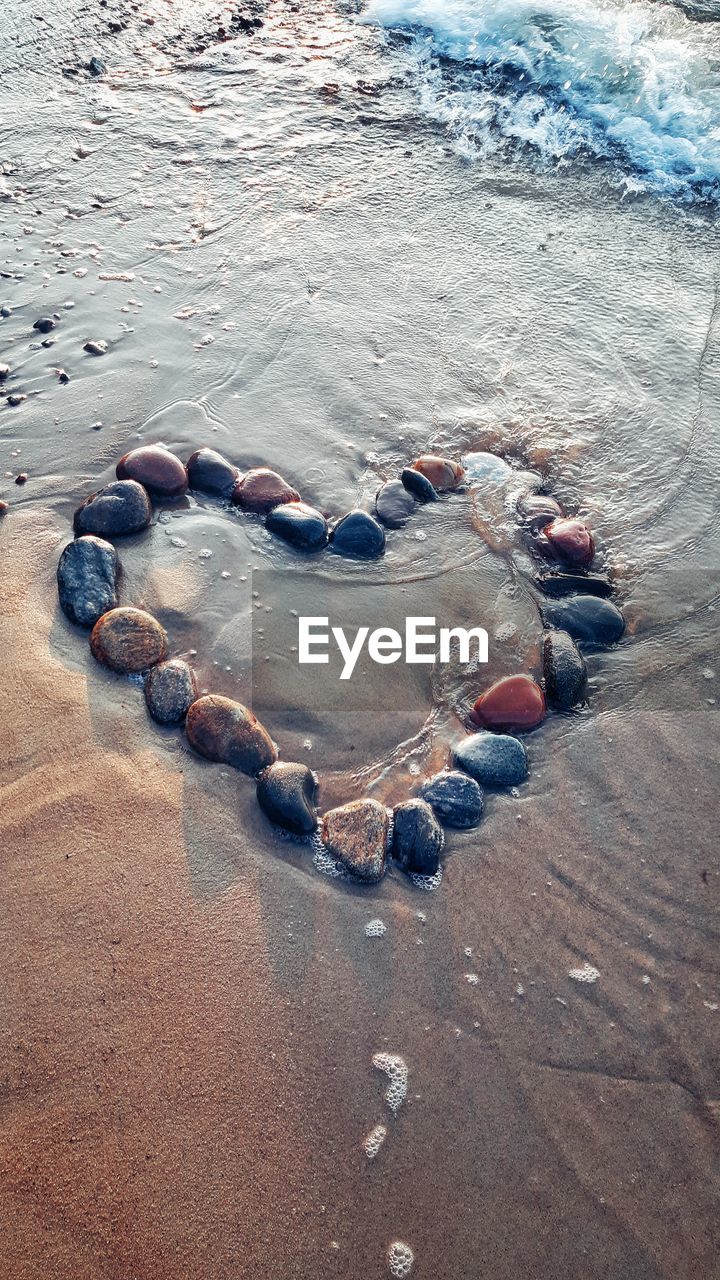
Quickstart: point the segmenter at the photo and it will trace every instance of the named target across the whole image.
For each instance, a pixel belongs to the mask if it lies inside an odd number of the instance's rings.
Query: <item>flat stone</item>
[[[149,526],[152,516],[152,508],[149,496],[143,486],[132,480],[114,481],[97,492],[88,496],[75,513],[73,525],[76,534],[117,535],[131,534]]]
[[[546,712],[545,698],[542,689],[530,675],[521,674],[503,678],[495,682],[476,700],[471,713],[471,720],[484,728],[526,730],[534,728],[544,719]]]
[[[602,645],[615,643],[620,639],[625,629],[625,619],[620,610],[610,601],[590,595],[578,595],[555,601],[543,602],[539,607],[545,625],[567,631],[573,638],[582,642]]]
[[[246,511],[265,514],[278,505],[291,503],[300,500],[300,494],[275,471],[267,468],[254,468],[247,472],[235,485],[232,494],[232,502]]]
[[[226,763],[247,774],[256,775],[260,770],[274,762],[277,757],[277,750],[267,731],[247,707],[229,698],[219,695],[206,695],[193,702],[188,711],[186,721],[186,733],[191,746],[200,754],[211,760]]]
[[[225,498],[229,497],[240,476],[240,470],[212,448],[203,447],[192,454],[188,459],[186,466],[190,488]]]
[[[462,481],[464,477],[463,468],[457,463],[450,459],[436,455],[422,455],[412,463],[412,468],[426,477],[436,490],[443,491],[455,489]]]
[[[370,799],[360,799],[329,811],[323,816],[321,836],[332,856],[358,878],[367,882],[378,882],[384,874],[387,855],[387,844],[389,829],[389,816],[387,810],[377,801]]]
[[[432,807],[435,813],[444,824],[461,829],[474,828],[481,820],[484,810],[484,799],[482,791],[477,782],[465,773],[454,770],[448,770],[438,774],[423,784],[420,794]]]
[[[613,582],[605,576],[596,574],[555,571],[549,571],[538,575],[534,579],[536,585],[547,595],[555,597],[561,597],[570,594],[585,592],[601,597],[609,597],[613,591]]]
[[[90,638],[91,650],[97,661],[117,672],[127,673],[144,671],[163,659],[167,651],[167,634],[157,620],[143,610],[130,607],[113,608],[101,616],[94,626]]]
[[[119,564],[117,553],[112,544],[93,536],[83,536],[70,543],[64,548],[58,564],[57,579],[60,605],[67,618],[76,625],[92,628],[101,616],[117,606],[117,583]]]
[[[52,317],[42,317],[34,322],[33,329],[43,334],[46,334],[55,328],[56,322]]]
[[[430,805],[424,799],[414,798],[396,806],[393,811],[392,857],[405,872],[432,876],[437,872],[444,843],[444,832]]]
[[[94,356],[101,356],[107,353],[108,347],[108,343],[103,340],[88,340],[83,347],[84,351]]]
[[[185,466],[172,452],[160,446],[152,445],[138,447],[125,454],[119,461],[116,468],[117,478],[121,480],[128,479],[134,480],[141,484],[152,493],[162,497],[176,497],[185,493],[188,486],[188,478]]]
[[[148,709],[152,717],[161,724],[176,724],[185,719],[188,709],[197,696],[197,687],[194,673],[188,664],[182,659],[176,658],[161,662],[152,668],[145,679],[144,692]]]
[[[587,670],[585,662],[572,638],[565,630],[550,630],[545,635],[543,641],[543,668],[546,690],[550,704],[560,710],[568,710],[585,699],[587,688]]]
[[[555,520],[562,518],[564,514],[560,505],[557,501],[548,495],[525,493],[519,499],[517,505],[518,515],[525,526],[533,532],[537,532]]]
[[[510,735],[480,731],[469,735],[453,749],[453,762],[480,783],[492,787],[510,787],[519,785],[527,779],[529,771],[527,753],[522,742]]]
[[[543,528],[543,534],[555,556],[569,564],[579,567],[587,567],[593,560],[595,553],[594,539],[588,526],[582,520],[561,518],[555,520]]]
[[[328,538],[328,524],[321,512],[300,501],[275,506],[268,514],[266,520],[266,528],[292,545],[305,550],[317,550],[326,545]]]
[[[334,551],[352,558],[371,559],[381,555],[385,548],[385,534],[383,528],[374,518],[364,511],[357,509],[342,517],[330,532],[330,543]]]
[[[400,477],[401,482],[417,501],[424,503],[439,501],[439,495],[430,481],[426,476],[410,467],[402,470]]]
[[[257,799],[262,810],[272,822],[298,835],[309,835],[317,826],[317,812],[316,808],[317,782],[314,774],[307,766],[297,763],[277,761],[260,772],[257,784]]]
[[[375,504],[376,515],[383,524],[391,528],[400,528],[406,524],[416,505],[414,498],[399,479],[388,482],[382,486],[376,495]]]

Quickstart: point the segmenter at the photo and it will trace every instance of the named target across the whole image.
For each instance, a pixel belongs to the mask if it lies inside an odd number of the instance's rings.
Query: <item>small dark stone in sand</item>
[[[0,309],[0,315],[4,318],[9,318],[12,314],[12,309],[6,305],[3,305]]]
[[[377,516],[382,523],[391,528],[399,528],[406,524],[416,505],[416,500],[399,479],[388,482],[378,491],[375,501],[375,508]]]
[[[338,553],[354,558],[367,559],[376,558],[385,551],[385,534],[380,524],[367,513],[359,509],[350,512],[339,520],[330,533],[331,548]]]
[[[88,497],[75,512],[73,527],[76,534],[120,535],[133,533],[148,527],[152,516],[152,506],[147,492],[143,486],[132,480],[115,481]]]
[[[389,815],[384,806],[372,799],[363,799],[350,802],[327,812],[322,819],[322,838],[332,856],[348,869],[356,877],[367,882],[378,882],[384,874],[387,855],[387,843],[389,828]]]
[[[198,696],[195,677],[191,668],[184,660],[177,658],[161,662],[152,668],[145,679],[144,692],[149,712],[155,720],[162,724],[176,724],[185,719],[188,709]]]
[[[276,472],[267,468],[253,468],[237,481],[232,493],[232,502],[246,511],[265,514],[277,506],[299,501],[301,495]]]
[[[453,460],[436,455],[424,455],[413,461],[412,468],[426,477],[436,490],[451,490],[456,488],[464,478],[463,468]]]
[[[276,761],[260,773],[257,784],[257,799],[262,810],[271,821],[297,835],[310,834],[317,826],[316,798],[317,784],[314,774],[307,766],[297,763]]]
[[[104,74],[106,68],[102,60],[95,56],[91,57],[87,66],[87,70],[92,77],[98,77]]]
[[[281,537],[288,542],[302,549],[315,550],[324,546],[328,539],[328,529],[327,522],[321,513],[303,502],[293,502],[279,505],[269,512],[266,521],[266,526],[269,531]]]
[[[585,662],[571,637],[565,630],[551,630],[545,633],[543,641],[543,669],[547,694],[551,705],[561,710],[568,710],[585,699],[587,687],[587,670]]]
[[[102,356],[107,352],[108,346],[107,342],[103,340],[88,340],[84,345],[83,349],[88,353],[94,356]]]
[[[620,639],[625,629],[625,620],[620,610],[608,600],[602,599],[592,595],[578,595],[540,605],[540,611],[545,625],[567,631],[575,639],[582,642],[602,645],[614,643]]]
[[[526,673],[502,678],[493,683],[476,701],[472,709],[471,720],[484,728],[526,730],[534,728],[545,718],[546,706],[543,691],[534,679]]]
[[[608,578],[600,575],[568,572],[548,572],[536,575],[535,583],[545,594],[555,597],[559,597],[574,593],[583,592],[601,597],[611,596],[613,589],[613,584]]]
[[[119,565],[117,554],[113,545],[94,536],[83,536],[68,544],[63,551],[58,564],[57,577],[60,605],[69,620],[78,626],[93,627],[101,616],[117,606],[117,581]]]
[[[440,862],[440,856],[444,843],[444,833],[430,805],[424,799],[414,798],[396,806],[393,811],[392,856],[405,872],[432,876],[437,872]]]
[[[5,381],[10,374],[11,370],[9,365],[0,362],[0,382]]]
[[[142,672],[164,658],[167,651],[167,636],[161,625],[145,611],[130,607],[120,607],[103,614],[95,624],[90,637],[91,650],[97,661],[120,673]]]
[[[41,333],[46,334],[55,328],[56,321],[50,317],[42,317],[34,322],[33,329]]]
[[[152,493],[165,497],[176,497],[185,493],[188,485],[188,478],[184,464],[172,453],[163,447],[151,445],[138,447],[125,454],[119,461],[116,468],[116,474],[119,480],[131,479],[141,484]]]
[[[260,770],[274,762],[277,756],[277,751],[267,731],[248,708],[237,702],[221,695],[205,695],[192,703],[186,718],[186,733],[191,746],[200,754],[211,760],[222,762],[250,775],[256,775]]]
[[[206,446],[192,453],[187,462],[187,470],[190,488],[225,498],[229,497],[240,475],[239,470],[216,451]]]
[[[401,472],[400,479],[404,487],[420,502],[434,502],[439,500],[439,495],[431,482],[424,474],[412,468],[406,468]]]
[[[535,533],[563,515],[562,509],[557,501],[548,495],[527,493],[521,496],[517,504],[518,514],[526,527]]]
[[[507,787],[516,786],[524,782],[528,775],[528,762],[526,750],[522,742],[510,735],[480,731],[469,735],[453,749],[453,762],[478,782],[491,787]]]
[[[0,500],[0,517],[4,516],[8,512],[9,508],[9,504],[7,502]]]
[[[69,376],[64,369],[58,369],[58,381],[62,384],[68,384],[70,380]]]
[[[482,791],[477,782],[465,773],[453,770],[449,770],[438,774],[423,784],[420,794],[432,807],[439,819],[447,825],[462,829],[472,828],[479,823],[484,811],[484,800]]]
[[[28,480],[28,473],[24,472],[20,472],[15,478],[15,484],[21,486],[25,484]]]
[[[26,395],[21,393],[13,393],[7,396],[7,404],[13,407],[16,407],[26,400]]]

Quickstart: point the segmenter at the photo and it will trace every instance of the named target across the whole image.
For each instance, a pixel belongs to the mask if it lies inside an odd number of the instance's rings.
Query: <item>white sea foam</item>
[[[593,966],[586,962],[583,966],[570,970],[568,976],[576,982],[588,984],[594,984],[600,976],[599,971]]]
[[[400,1241],[395,1241],[389,1246],[387,1257],[390,1274],[398,1280],[402,1280],[410,1274],[414,1261],[414,1254],[409,1245]]]
[[[403,1058],[396,1054],[382,1052],[374,1055],[372,1060],[373,1066],[387,1075],[389,1079],[389,1086],[384,1096],[391,1111],[396,1115],[407,1094],[408,1081],[409,1075],[407,1064]]]
[[[378,1124],[372,1129],[363,1142],[363,1147],[369,1160],[373,1160],[378,1153],[387,1135],[387,1129],[383,1124]]]
[[[694,23],[677,8],[641,0],[369,0],[364,19],[386,27],[414,32],[411,54],[418,70],[422,109],[446,126],[463,151],[487,153],[528,145],[555,163],[583,153],[610,160],[629,189],[645,189],[687,200],[720,200],[720,22]]]

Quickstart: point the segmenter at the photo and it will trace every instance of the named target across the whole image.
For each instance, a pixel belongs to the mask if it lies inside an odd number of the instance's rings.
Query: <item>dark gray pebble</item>
[[[442,822],[450,826],[460,828],[470,828],[478,825],[484,810],[483,794],[477,782],[465,773],[452,770],[437,774],[423,785],[420,793],[421,797],[429,803]]]
[[[134,533],[147,527],[151,522],[152,508],[148,492],[138,483],[130,479],[114,482],[88,497],[75,512],[73,526],[76,534],[120,535]]]
[[[117,583],[119,564],[116,549],[109,543],[94,536],[83,536],[65,546],[59,561],[57,571],[58,592],[61,608],[70,621],[79,626],[92,627],[103,614],[117,606]]]
[[[194,673],[188,664],[180,658],[164,661],[151,668],[145,680],[144,693],[149,712],[156,721],[162,724],[176,724],[184,720],[188,710],[197,697],[197,687]]]
[[[440,862],[440,856],[444,843],[444,833],[430,805],[423,799],[415,798],[394,807],[393,814],[392,856],[405,872],[432,876],[437,872]]]
[[[536,575],[534,582],[547,596],[560,597],[571,594],[584,592],[600,597],[607,597],[611,595],[613,590],[613,584],[607,577],[595,574],[586,574],[567,572],[549,572]]]
[[[420,472],[410,468],[406,468],[401,471],[400,480],[404,487],[417,500],[424,503],[438,501],[439,495],[429,479]]]
[[[545,626],[566,630],[575,639],[586,643],[603,644],[612,644],[620,639],[625,629],[625,620],[620,610],[609,601],[590,595],[585,596],[577,595],[561,600],[541,604],[540,609]]]
[[[369,559],[379,557],[385,550],[385,534],[380,524],[370,514],[358,509],[341,518],[330,533],[330,540],[333,550],[341,554],[354,558]]]
[[[571,636],[564,630],[550,630],[545,635],[543,641],[543,669],[546,691],[550,704],[560,710],[568,710],[585,700],[587,689],[587,668],[584,660]]]
[[[317,784],[314,774],[306,765],[291,762],[277,761],[261,771],[257,783],[257,799],[262,810],[271,821],[296,834],[309,834],[317,827],[317,813],[316,806]]]
[[[87,66],[87,70],[92,77],[98,77],[104,74],[105,70],[106,70],[104,62],[96,56],[91,57]]]
[[[528,775],[528,762],[526,749],[522,742],[511,735],[486,732],[478,732],[470,735],[453,749],[453,762],[478,782],[491,787],[505,787],[516,786],[524,782]]]
[[[10,374],[11,370],[9,365],[0,362],[0,382],[5,381]]]
[[[33,329],[44,334],[48,333],[54,328],[56,323],[55,320],[50,317],[42,317],[34,322]]]
[[[326,545],[328,538],[328,529],[327,522],[321,512],[302,502],[292,502],[278,505],[269,512],[266,518],[267,529],[291,544],[305,550],[317,550]]]
[[[416,500],[399,479],[387,483],[377,492],[375,503],[376,515],[381,522],[391,528],[399,528],[406,524],[416,505]]]
[[[522,522],[531,532],[536,533],[557,518],[562,517],[563,513],[562,509],[558,502],[548,495],[532,493],[526,493],[519,498],[517,505],[518,514]]]
[[[94,356],[102,356],[107,352],[108,344],[103,340],[88,340],[84,345],[83,349],[88,353]]]
[[[192,454],[186,464],[190,488],[225,498],[229,497],[240,476],[239,470],[216,451],[207,447],[203,447]]]

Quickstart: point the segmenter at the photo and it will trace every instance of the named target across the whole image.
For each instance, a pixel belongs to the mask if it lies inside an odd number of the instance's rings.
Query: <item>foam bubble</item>
[[[389,1247],[387,1255],[388,1267],[391,1275],[398,1280],[402,1280],[410,1274],[414,1263],[414,1255],[410,1246],[401,1241],[393,1241]]]
[[[575,981],[580,983],[591,984],[595,983],[600,976],[600,972],[593,966],[586,962],[583,966],[570,970],[568,976]]]
[[[391,1111],[396,1115],[407,1094],[409,1071],[405,1061],[400,1055],[383,1052],[374,1055],[372,1059],[373,1066],[387,1075],[389,1079],[389,1086],[384,1096]]]
[[[370,1160],[374,1159],[381,1147],[387,1135],[387,1128],[381,1124],[378,1124],[372,1129],[363,1142],[363,1147],[367,1156]]]
[[[442,880],[443,870],[440,866],[435,874],[431,875],[424,875],[417,873],[411,873],[410,879],[414,887],[426,891],[435,891],[440,885]]]
[[[379,937],[384,935],[387,931],[387,927],[384,922],[380,918],[375,918],[366,923],[365,928],[365,934],[369,937]]]

